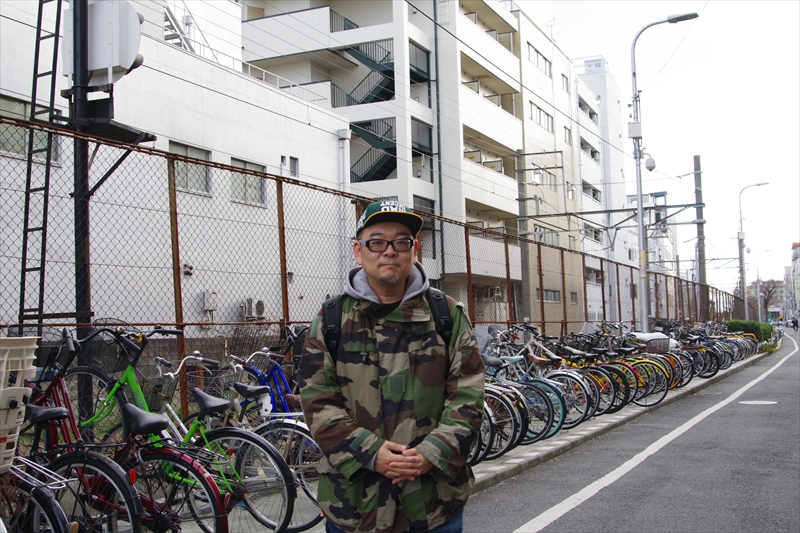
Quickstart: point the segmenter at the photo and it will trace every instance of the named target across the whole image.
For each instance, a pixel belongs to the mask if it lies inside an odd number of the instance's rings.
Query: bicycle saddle
[[[62,420],[69,417],[69,413],[67,409],[63,407],[48,407],[31,404],[27,404],[25,411],[25,419],[29,420],[32,424],[37,424],[49,421]]]
[[[487,367],[499,368],[504,366],[505,364],[501,359],[483,354],[480,355],[484,363]]]
[[[245,399],[250,399],[259,397],[270,392],[270,387],[266,385],[256,386],[252,386],[239,382],[235,382],[233,385],[234,390],[241,396]]]
[[[199,407],[198,418],[225,411],[229,407],[230,403],[229,400],[221,398],[216,398],[202,391],[198,388],[194,388],[193,391],[194,398]]]
[[[150,435],[158,433],[170,427],[167,417],[159,413],[150,413],[143,410],[130,403],[120,404],[120,409],[122,413],[123,431],[123,438],[126,439],[131,435]]]

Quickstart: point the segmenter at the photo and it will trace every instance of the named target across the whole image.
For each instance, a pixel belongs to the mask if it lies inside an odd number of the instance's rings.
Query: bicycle
[[[7,533],[78,533],[78,522],[70,522],[52,491],[59,491],[75,480],[68,480],[42,466],[17,455],[8,466],[8,471],[0,475],[0,531]]]
[[[265,439],[278,450],[292,472],[297,488],[291,522],[287,529],[287,533],[298,533],[314,526],[322,520],[317,501],[318,466],[322,457],[322,453],[306,425],[300,420],[304,415],[299,411],[283,411],[288,408],[296,406],[299,399],[288,393],[288,384],[279,362],[284,361],[284,356],[270,352],[256,352],[246,359],[229,354],[231,365],[217,372],[209,369],[202,369],[189,379],[197,383],[201,383],[215,393],[230,397],[233,409],[223,414],[216,422],[221,427],[231,426],[249,429]],[[189,415],[182,423],[191,423],[196,415]],[[276,388],[263,383],[282,383],[275,394]],[[245,376],[244,380],[254,384],[250,385],[239,381]],[[259,367],[267,371],[262,373]]]
[[[54,459],[47,467],[63,476],[78,478],[77,490],[63,490],[58,496],[60,502],[86,531],[140,532],[143,527],[160,533],[180,531],[182,522],[193,521],[202,532],[224,533],[228,531],[226,510],[222,496],[198,458],[209,460],[196,448],[167,442],[151,436],[161,430],[166,419],[158,415],[158,419],[147,419],[130,412],[121,419],[129,422],[123,443],[114,446],[84,441],[72,410],[73,403],[68,395],[64,369],[80,353],[80,344],[64,328],[61,342],[48,358],[48,367],[57,371],[48,389],[32,396],[38,404],[29,404],[26,409],[32,432],[30,458],[41,460]],[[105,330],[100,329],[90,334],[83,342],[88,343]],[[59,363],[63,351],[67,354],[64,364]],[[136,439],[141,435],[150,435],[144,439]]]
[[[229,522],[236,528],[267,527],[280,533],[287,528],[291,519],[296,491],[290,469],[278,452],[262,437],[238,428],[209,429],[207,417],[227,409],[229,401],[205,397],[197,388],[192,392],[201,405],[200,413],[187,429],[170,404],[181,371],[186,363],[192,361],[207,365],[217,365],[214,361],[194,355],[185,357],[175,372],[163,372],[162,367],[172,367],[171,363],[159,357],[154,358],[156,374],[137,376],[140,372],[136,365],[150,335],[165,331],[157,329],[147,333],[129,332],[120,327],[114,330],[113,342],[126,348],[118,353],[125,366],[116,380],[93,366],[71,368],[67,373],[67,379],[87,379],[98,385],[99,394],[93,400],[91,409],[83,411],[79,426],[83,428],[104,427],[107,431],[98,439],[103,442],[114,442],[124,428],[116,415],[129,403],[125,391],[130,391],[134,404],[144,411],[164,410],[167,416],[166,434],[175,441],[204,448],[225,459],[203,465],[215,475],[217,486],[226,499]],[[121,361],[116,368],[123,368]]]

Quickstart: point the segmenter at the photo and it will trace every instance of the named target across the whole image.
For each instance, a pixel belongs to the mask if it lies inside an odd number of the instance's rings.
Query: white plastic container
[[[17,372],[17,380],[14,386],[21,386],[25,379],[30,379],[35,375],[36,369],[34,365],[35,357],[35,351],[37,347],[38,337],[0,337],[0,389],[7,387],[9,378],[12,372]],[[5,408],[1,404],[0,409]]]

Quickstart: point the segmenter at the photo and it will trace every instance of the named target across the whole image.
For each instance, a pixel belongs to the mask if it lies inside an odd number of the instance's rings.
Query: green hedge
[[[740,331],[746,333],[750,333],[756,336],[759,341],[765,341],[771,339],[773,329],[773,325],[760,323],[752,320],[747,321],[743,320],[731,320],[727,322],[727,328],[729,332],[736,332]]]

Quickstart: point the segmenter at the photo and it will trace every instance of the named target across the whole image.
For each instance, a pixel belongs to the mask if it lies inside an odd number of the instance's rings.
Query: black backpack
[[[325,342],[335,365],[338,358],[338,352],[341,335],[342,293],[325,301],[322,307]],[[436,332],[444,339],[446,347],[450,344],[454,322],[450,314],[445,295],[442,291],[428,287],[426,294],[435,324]]]

